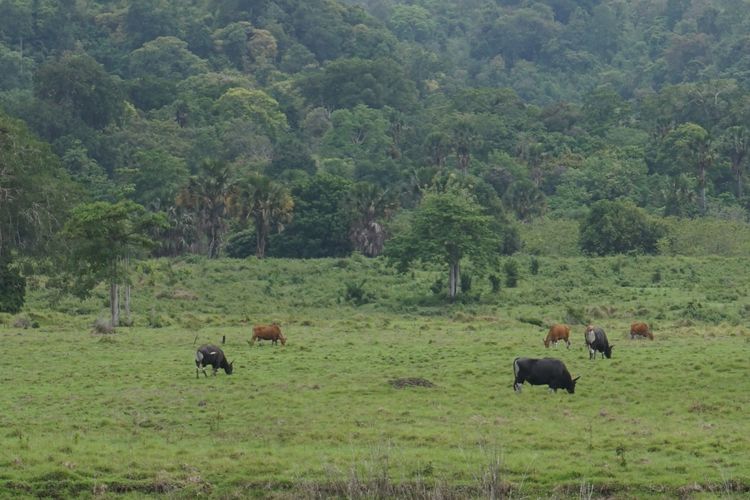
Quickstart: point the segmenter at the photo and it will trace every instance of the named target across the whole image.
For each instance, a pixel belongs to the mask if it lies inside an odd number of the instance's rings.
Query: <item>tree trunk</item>
[[[699,195],[701,207],[701,213],[705,216],[706,210],[706,172],[705,168],[700,168],[699,173]]]
[[[125,285],[124,298],[125,318],[126,326],[130,326],[132,325],[130,305],[131,287],[130,283],[129,285]]]
[[[449,287],[449,297],[452,303],[454,301],[458,293],[458,289],[460,281],[460,273],[459,262],[455,261],[450,264]]]
[[[110,282],[110,301],[111,323],[112,328],[119,326],[119,285],[114,282]]]

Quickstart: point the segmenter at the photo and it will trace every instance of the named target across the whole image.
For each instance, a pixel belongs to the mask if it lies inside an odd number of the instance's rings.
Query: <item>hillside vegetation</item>
[[[86,302],[62,300],[51,307],[42,283],[32,285],[26,314],[1,316],[0,336],[16,367],[3,373],[0,489],[7,494],[78,496],[121,493],[291,498],[335,495],[357,499],[383,495],[422,497],[491,497],[492,492],[516,496],[622,496],[733,495],[750,490],[748,448],[746,350],[750,337],[747,327],[749,280],[742,259],[707,258],[617,257],[594,259],[539,258],[532,275],[530,258],[519,259],[519,286],[491,293],[489,285],[475,275],[472,300],[448,306],[425,290],[441,274],[438,270],[396,275],[378,259],[275,260],[161,260],[144,262],[137,272],[133,327],[102,335],[91,331],[91,318],[106,311],[107,289],[101,288]],[[521,355],[559,357],[580,380],[575,395],[527,385],[519,396],[512,392],[512,359]],[[197,344],[221,341],[236,371],[196,380],[193,359]],[[604,328],[614,346],[613,359],[590,361],[583,347],[583,325],[591,320]],[[289,339],[286,346],[248,345],[253,323],[278,321]],[[571,323],[573,347],[544,348],[542,342],[548,323]],[[628,340],[631,320],[650,321],[656,340]],[[346,297],[353,282],[365,291],[361,306]]]

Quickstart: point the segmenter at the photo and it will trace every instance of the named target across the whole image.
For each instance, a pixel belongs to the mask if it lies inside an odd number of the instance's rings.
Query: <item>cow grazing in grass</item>
[[[597,351],[601,353],[603,358],[611,358],[612,349],[615,345],[609,345],[607,337],[603,329],[592,325],[588,325],[585,332],[585,338],[586,344],[589,350],[590,359],[595,359]]]
[[[648,324],[643,322],[635,322],[631,324],[630,335],[632,340],[638,337],[646,337],[652,340],[654,339],[653,335],[650,328]]]
[[[570,343],[569,339],[570,333],[570,329],[567,325],[561,324],[555,324],[551,326],[547,335],[543,342],[545,347],[549,347],[550,343],[554,343],[555,348],[560,340],[564,340],[566,343],[568,348],[570,347]]]
[[[516,358],[513,363],[514,375],[515,377],[513,386],[515,391],[521,393],[522,383],[527,382],[532,385],[548,385],[550,390],[565,389],[572,394],[575,392],[575,386],[577,381],[580,377],[572,378],[569,372],[562,361],[552,358],[535,359],[529,358]]]
[[[203,345],[198,348],[195,356],[196,370],[196,378],[199,378],[199,373],[201,369],[207,378],[205,367],[211,364],[212,368],[212,374],[215,376],[219,368],[225,369],[226,374],[231,375],[233,371],[233,362],[228,362],[222,350],[214,345]]]
[[[256,340],[271,340],[273,345],[280,341],[282,345],[285,345],[286,338],[282,333],[278,324],[274,323],[270,325],[257,325],[253,327],[253,334],[251,340],[251,344],[255,343]]]

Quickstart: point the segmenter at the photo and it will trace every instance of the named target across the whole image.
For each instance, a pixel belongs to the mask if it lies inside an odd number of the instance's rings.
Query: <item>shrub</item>
[[[506,286],[509,288],[513,288],[517,286],[519,275],[519,268],[518,264],[515,260],[509,259],[504,265],[505,276]]]
[[[500,291],[501,285],[501,279],[497,275],[491,274],[493,275],[489,275],[489,279],[491,286],[492,293],[497,293]]]
[[[472,279],[471,275],[467,273],[463,273],[460,277],[460,286],[462,293],[466,293],[470,291],[472,286]]]
[[[0,312],[5,312],[13,314],[18,313],[22,308],[25,300],[26,282],[24,277],[20,275],[18,270],[9,266],[9,262],[5,261],[0,261]]]
[[[658,241],[665,233],[665,227],[631,202],[602,200],[593,204],[589,214],[580,227],[580,237],[579,242],[582,252],[588,255],[596,255],[600,256],[634,252],[639,253],[654,254],[658,253]]]
[[[372,299],[372,295],[365,290],[364,287],[366,280],[362,280],[360,283],[350,282],[345,283],[344,300],[358,306],[370,302]]]

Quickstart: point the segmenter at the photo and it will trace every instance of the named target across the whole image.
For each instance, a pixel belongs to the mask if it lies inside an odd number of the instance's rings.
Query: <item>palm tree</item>
[[[233,212],[242,219],[247,220],[252,218],[256,233],[256,256],[260,259],[264,258],[269,234],[273,228],[280,232],[284,229],[284,225],[291,220],[294,204],[292,197],[285,187],[264,176],[252,174],[239,183],[237,192],[231,203]]]
[[[743,194],[743,182],[742,178],[743,174],[744,161],[750,151],[750,132],[745,126],[735,126],[727,128],[722,138],[722,148],[728,155],[730,159],[732,171],[735,178],[737,199],[742,198]]]
[[[383,190],[377,186],[366,182],[361,182],[354,186],[346,202],[349,211],[352,215],[352,220],[350,224],[349,237],[355,249],[370,257],[374,257],[382,253],[384,244],[387,234],[379,220],[390,217],[396,207],[396,202],[392,193],[387,190]]]
[[[227,204],[235,188],[231,174],[231,170],[225,163],[210,161],[203,164],[201,175],[192,177],[177,198],[177,206],[186,208],[196,214],[199,228],[206,236],[208,245],[207,253],[209,258],[215,258],[219,256],[222,238],[226,230]]]

